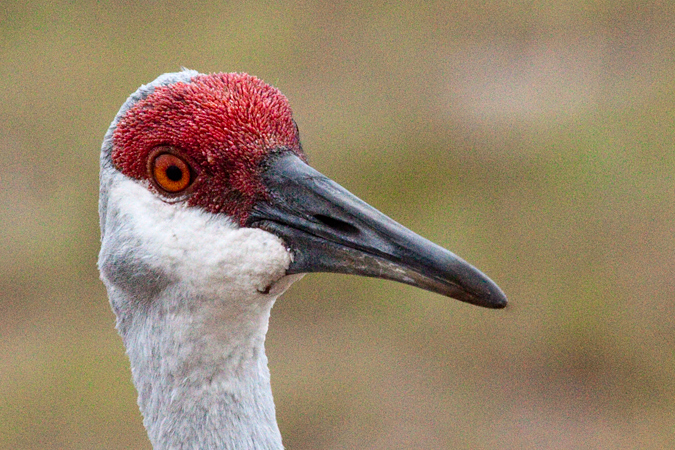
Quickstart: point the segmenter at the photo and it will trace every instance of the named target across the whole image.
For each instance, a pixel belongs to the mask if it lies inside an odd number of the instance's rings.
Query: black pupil
[[[183,174],[182,170],[178,167],[174,165],[170,166],[166,169],[166,175],[168,179],[175,182],[179,181],[183,178]]]

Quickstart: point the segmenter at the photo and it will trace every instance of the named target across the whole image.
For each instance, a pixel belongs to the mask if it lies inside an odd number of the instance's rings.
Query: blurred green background
[[[675,448],[675,2],[602,1],[372,2],[57,1],[45,2],[4,0],[0,6],[0,255],[0,449],[150,449],[136,405],[127,359],[96,269],[98,246],[98,158],[101,139],[121,104],[140,85],[183,66],[204,72],[245,70],[280,88],[290,99],[311,164],[387,214],[477,265],[504,289],[512,303],[505,311],[485,310],[391,282],[336,275],[310,274],[282,297],[273,310],[267,346],[280,426],[287,449],[470,449]]]

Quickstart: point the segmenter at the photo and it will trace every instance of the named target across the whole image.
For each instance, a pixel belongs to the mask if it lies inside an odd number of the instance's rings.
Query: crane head
[[[268,197],[267,189],[262,183],[260,172],[268,158],[275,152],[289,152],[304,160],[297,129],[286,97],[275,88],[248,74],[232,73],[219,73],[210,75],[196,75],[189,80],[155,88],[154,92],[133,105],[117,124],[113,137],[112,163],[125,175],[143,182],[159,196],[170,202],[184,201],[186,205],[197,207],[214,214],[225,214],[243,227],[253,206]]]
[[[213,283],[234,283],[244,290],[254,287],[260,295],[278,294],[301,274],[312,272],[335,272],[382,278],[402,282],[484,307],[499,308],[506,306],[506,297],[493,281],[461,258],[408,230],[307,165],[287,98],[275,88],[250,75],[236,73],[203,75],[190,71],[164,75],[134,93],[120,111],[104,139],[101,163],[101,221],[103,240],[100,264],[104,279],[129,289],[160,289],[172,279],[209,279]]]

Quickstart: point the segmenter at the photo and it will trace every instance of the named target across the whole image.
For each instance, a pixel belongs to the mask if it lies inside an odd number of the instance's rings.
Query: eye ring
[[[151,154],[148,160],[148,174],[153,183],[161,193],[170,196],[176,196],[184,194],[194,183],[196,176],[195,172],[192,166],[182,154],[172,147],[164,146],[156,149]]]

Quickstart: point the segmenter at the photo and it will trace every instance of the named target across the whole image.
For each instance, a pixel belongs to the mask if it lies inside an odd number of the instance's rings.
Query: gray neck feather
[[[124,311],[118,311],[118,329],[124,341],[131,364],[134,382],[139,394],[138,401],[150,439],[155,450],[183,449],[276,450],[283,448],[276,420],[266,356],[264,352],[264,341],[271,304],[235,311],[221,311],[213,316],[213,310],[200,314],[188,307],[195,301],[184,301],[181,294],[170,288],[164,290],[160,298],[148,299],[137,298],[120,300],[112,297],[129,295],[117,289],[111,289],[111,304],[145,303],[142,314],[126,315]],[[218,305],[218,300],[202,299],[196,303]]]

